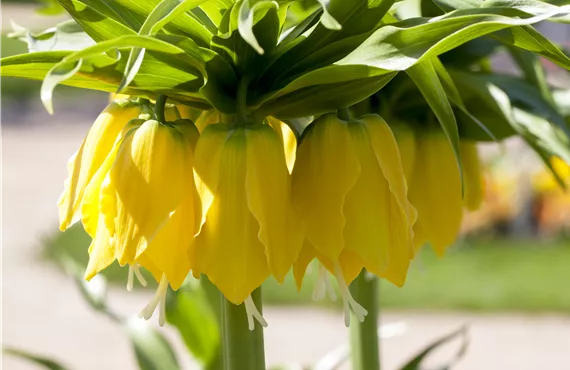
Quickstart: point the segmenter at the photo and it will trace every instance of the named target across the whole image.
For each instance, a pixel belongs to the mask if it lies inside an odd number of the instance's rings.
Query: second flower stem
[[[363,323],[359,322],[354,315],[351,319],[350,333],[351,341],[352,370],[380,370],[380,359],[378,333],[378,316],[379,312],[378,301],[378,279],[363,269],[360,274],[350,285],[350,290],[353,298],[367,310],[368,314]]]
[[[265,370],[264,342],[263,337],[263,328],[256,322],[254,331],[250,331],[248,327],[248,320],[244,304],[236,305],[223,298],[222,307],[222,347],[224,370]],[[261,288],[257,288],[252,294],[252,298],[259,311],[262,312],[261,293]]]

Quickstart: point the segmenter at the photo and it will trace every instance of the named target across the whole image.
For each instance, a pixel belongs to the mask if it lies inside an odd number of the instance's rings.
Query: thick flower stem
[[[161,94],[158,97],[155,104],[155,114],[156,118],[159,122],[164,123],[166,122],[165,115],[165,106],[167,98],[166,96]]]
[[[372,275],[363,270],[357,278],[350,284],[350,290],[353,298],[367,310],[368,314],[362,323],[358,321],[354,315],[351,319],[350,331],[351,335],[351,348],[352,370],[380,370],[380,363],[378,333],[378,279]]]
[[[222,347],[224,370],[265,370],[265,362],[263,332],[262,326],[256,322],[254,331],[249,331],[245,304],[236,305],[228,301],[224,298],[222,304]],[[262,312],[261,293],[261,288],[259,288],[252,293],[252,298],[259,311]]]

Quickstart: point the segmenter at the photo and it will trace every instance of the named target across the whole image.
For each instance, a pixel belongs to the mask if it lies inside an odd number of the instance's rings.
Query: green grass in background
[[[446,257],[439,259],[426,247],[413,263],[405,287],[399,288],[382,281],[380,294],[383,308],[399,309],[502,311],[551,312],[570,313],[570,290],[567,285],[570,280],[570,241],[549,242],[492,240],[464,242],[449,250]],[[311,300],[312,288],[316,279],[317,269],[314,265],[312,270],[307,276],[302,291],[298,293],[291,275],[281,287],[271,278],[264,286],[264,300],[269,304],[313,304]],[[81,264],[86,265],[89,239],[80,226],[76,225],[65,233],[59,233],[45,243],[46,256],[53,257],[62,252],[68,253]],[[127,271],[114,264],[105,273],[109,280],[125,285]],[[331,305],[335,303],[325,302],[321,304]]]

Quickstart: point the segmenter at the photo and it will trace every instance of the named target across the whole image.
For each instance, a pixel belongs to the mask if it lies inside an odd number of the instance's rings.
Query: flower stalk
[[[164,123],[166,122],[165,115],[165,106],[167,98],[167,97],[168,96],[160,94],[162,95],[159,95],[156,101],[155,108],[155,114],[157,121]]]
[[[368,312],[368,314],[363,322],[360,322],[356,319],[351,320],[350,332],[352,368],[354,370],[380,370],[380,362],[378,332],[378,316],[379,312],[378,301],[378,278],[363,269],[356,279],[351,283],[350,288],[351,293],[355,300],[361,304]]]
[[[250,330],[249,327],[245,304],[236,305],[223,297],[222,302],[222,349],[224,370],[265,370],[265,364],[263,328],[259,323],[255,323],[254,330]],[[261,288],[257,288],[251,295],[253,301],[260,312],[262,312],[261,293]]]

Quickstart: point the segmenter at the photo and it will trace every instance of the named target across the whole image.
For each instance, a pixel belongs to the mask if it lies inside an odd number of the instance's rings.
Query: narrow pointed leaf
[[[428,103],[438,120],[449,141],[455,155],[460,172],[461,178],[463,174],[459,146],[459,134],[456,119],[448,99],[444,88],[435,70],[431,60],[427,60],[416,64],[407,70],[407,73],[414,82]]]
[[[250,7],[249,0],[244,0],[241,4],[239,11],[238,26],[239,33],[246,42],[259,54],[264,54],[264,50],[258,41],[253,31],[254,21],[257,12],[261,12],[270,8],[279,9],[279,5],[274,1],[261,1]]]
[[[321,6],[322,10],[322,14],[320,20],[321,24],[326,28],[332,30],[339,30],[343,27],[342,26],[334,17],[334,16],[330,14],[327,8],[328,8],[330,1],[331,0],[318,0],[318,2]]]

